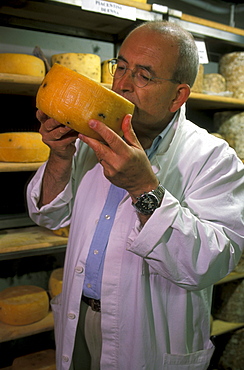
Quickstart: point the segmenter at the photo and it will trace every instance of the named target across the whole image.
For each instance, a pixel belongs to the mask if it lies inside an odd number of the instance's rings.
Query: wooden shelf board
[[[244,278],[244,272],[236,272],[234,271],[232,272],[222,279],[215,284],[216,285],[218,285],[230,282],[235,280]]]
[[[220,320],[214,320],[213,323],[211,332],[211,336],[215,336],[224,334],[241,328],[244,327],[244,323],[236,323],[228,322]]]
[[[36,171],[40,166],[44,164],[44,162],[28,163],[22,163],[4,162],[0,162],[0,172],[12,172],[31,171]]]
[[[25,251],[36,249],[40,249],[54,247],[58,247],[67,244],[68,238],[60,236],[55,234],[50,230],[37,226],[18,229],[8,229],[0,231],[0,255],[7,253],[12,253],[16,252]]]
[[[0,323],[0,342],[4,342],[29,336],[33,335],[47,331],[53,330],[54,326],[53,313],[50,311],[47,316],[43,319],[39,321],[32,324],[26,325],[16,326],[5,324],[1,322]]]
[[[239,99],[228,97],[224,97],[215,95],[211,95],[199,93],[194,93],[192,92],[187,103],[190,107],[200,109],[209,109],[213,110],[224,109],[228,109],[243,110],[244,108],[244,99]]]

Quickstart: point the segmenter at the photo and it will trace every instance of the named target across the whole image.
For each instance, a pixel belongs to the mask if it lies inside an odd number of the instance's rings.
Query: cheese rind
[[[7,133],[0,133],[0,161],[5,162],[22,162],[26,163],[43,162],[47,160],[50,152],[50,148],[45,144],[43,143],[41,134],[36,132],[11,132]]]
[[[14,370],[22,370],[20,369],[27,370],[56,370],[55,357],[55,350],[51,349],[47,349],[42,351],[33,353],[23,356],[14,359],[11,369]]]
[[[29,76],[44,77],[45,73],[45,65],[43,61],[39,58],[32,55],[25,54],[5,53],[0,53],[0,73],[14,74],[29,75]]]
[[[24,285],[20,286],[11,287],[7,288],[0,293],[0,321],[10,325],[25,325],[30,324],[43,319],[48,313],[49,309],[49,299],[47,293],[43,288],[31,285]]]
[[[51,56],[51,61],[53,66],[56,62],[57,63],[85,76],[92,79],[97,82],[101,82],[101,60],[99,56],[94,54],[74,53],[62,53]]]
[[[64,269],[63,268],[59,268],[54,270],[53,270],[50,276],[49,281],[49,293],[51,297],[52,298],[58,295],[62,292],[63,277],[63,273]]]
[[[133,104],[121,96],[90,79],[67,68],[56,63],[45,77],[37,93],[36,102],[37,108],[41,110],[50,117],[54,118],[59,122],[85,135],[101,140],[101,137],[88,126],[88,120],[93,119],[101,121],[120,135],[122,135],[121,125],[123,119],[126,114],[133,114],[134,108]]]

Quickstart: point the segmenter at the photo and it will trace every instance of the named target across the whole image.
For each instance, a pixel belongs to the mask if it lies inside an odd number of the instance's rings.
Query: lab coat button
[[[69,361],[69,357],[65,355],[64,356],[63,354],[62,359],[64,362],[68,362]]]
[[[82,266],[78,266],[75,268],[75,272],[79,274],[83,272],[84,270]]]
[[[68,313],[68,318],[73,320],[74,318],[75,320],[76,315],[73,313]]]

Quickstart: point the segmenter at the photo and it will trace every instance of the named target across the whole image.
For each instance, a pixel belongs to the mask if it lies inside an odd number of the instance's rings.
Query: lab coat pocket
[[[172,354],[166,354],[164,355],[163,364],[163,369],[166,370],[192,370],[194,367],[194,370],[206,370],[208,367],[212,356],[214,351],[214,348],[211,344],[211,348],[184,355]]]
[[[51,306],[54,317],[54,327],[55,341],[57,344],[57,338],[60,338],[59,328],[61,328],[60,322],[61,310],[61,294],[58,295],[51,299]]]

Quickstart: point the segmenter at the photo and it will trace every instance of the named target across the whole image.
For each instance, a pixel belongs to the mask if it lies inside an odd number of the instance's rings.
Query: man
[[[198,69],[197,50],[192,36],[178,26],[167,22],[148,22],[132,31],[122,45],[117,59],[110,63],[114,75],[113,90],[135,104],[135,111],[132,118],[127,114],[122,125],[124,138],[118,136],[99,121],[91,120],[88,124],[103,137],[105,144],[79,134],[38,112],[43,139],[52,149],[47,165],[40,168],[28,187],[28,203],[31,217],[40,225],[55,229],[71,224],[69,240],[66,254],[63,291],[52,303],[55,319],[58,369],[148,370],[207,369],[213,352],[213,346],[210,340],[210,317],[212,285],[230,272],[237,264],[243,248],[243,206],[244,202],[243,165],[226,142],[215,137],[185,119],[185,105]],[[108,234],[105,238],[105,230],[110,229]]]

